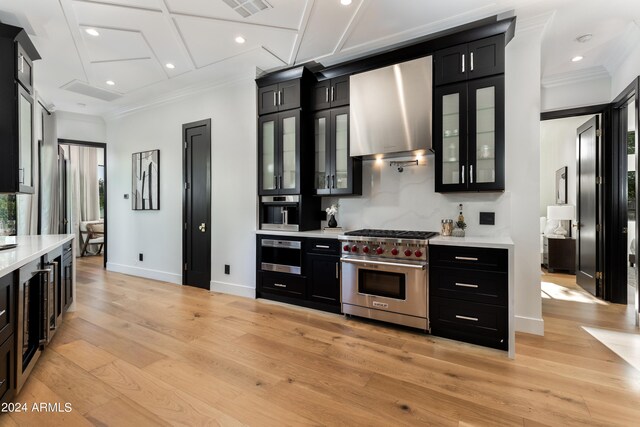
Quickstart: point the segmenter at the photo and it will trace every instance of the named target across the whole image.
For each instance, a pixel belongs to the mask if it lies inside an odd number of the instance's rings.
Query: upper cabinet
[[[342,76],[331,79],[320,81],[314,86],[312,96],[312,109],[315,111],[344,106],[349,104],[349,76]]]
[[[434,81],[436,86],[494,75],[500,74],[504,74],[504,56],[505,36],[502,34],[495,36],[437,51],[434,56]]]
[[[315,113],[313,120],[314,126],[314,144],[315,148],[314,165],[314,187],[316,195],[362,195],[362,159],[350,157],[349,130],[349,107],[341,107]]]
[[[258,95],[259,99],[258,110],[259,115],[299,108],[301,107],[301,81],[298,79],[258,88]]]
[[[301,115],[299,109],[285,112],[261,116],[258,121],[259,191],[259,195],[291,195],[300,194],[301,185],[300,162],[301,156],[300,147],[301,125],[300,121]]]
[[[33,180],[34,113],[33,82],[34,84],[33,61],[41,58],[24,30],[20,28],[7,25],[0,24],[0,148],[2,154],[0,158],[0,193],[34,193]]]

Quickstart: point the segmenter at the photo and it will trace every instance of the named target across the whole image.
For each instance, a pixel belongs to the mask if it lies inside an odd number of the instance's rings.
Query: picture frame
[[[568,189],[567,182],[567,177],[568,167],[566,166],[557,170],[555,174],[555,203],[558,205],[567,204],[567,193]]]
[[[152,150],[134,153],[132,155],[132,189],[131,196],[132,210],[160,210],[160,149]]]

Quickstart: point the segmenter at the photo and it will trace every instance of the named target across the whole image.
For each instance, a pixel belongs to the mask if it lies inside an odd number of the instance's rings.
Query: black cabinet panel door
[[[441,50],[436,52],[434,56],[434,80],[436,86],[451,83],[467,80],[467,69],[466,62],[468,54],[467,51],[467,45],[465,44]]]
[[[308,254],[306,258],[307,260],[307,274],[309,281],[309,299],[323,303],[340,304],[340,299],[339,265],[340,259],[336,256],[319,255],[313,254]]]
[[[330,93],[331,91],[331,80],[324,80],[316,83],[313,89],[312,96],[312,109],[316,111],[321,110],[327,109],[331,107]]]
[[[331,103],[331,108],[348,105],[350,103],[349,90],[349,76],[343,76],[331,80],[332,84]]]
[[[271,113],[278,111],[278,84],[268,86],[259,88],[258,89],[258,111],[259,115]]]
[[[504,34],[476,41],[468,44],[469,59],[468,74],[468,78],[473,79],[498,74],[504,74]]]
[[[0,346],[0,403],[4,403],[11,402],[16,384],[15,383],[15,362],[14,339],[13,333],[9,338],[4,341]]]
[[[14,319],[16,315],[15,309],[14,292],[14,272],[0,278],[0,343],[5,341],[14,331]]]
[[[301,80],[291,80],[293,81],[284,82],[279,84],[278,87],[279,92],[278,97],[278,110],[282,111],[300,108],[301,106]]]

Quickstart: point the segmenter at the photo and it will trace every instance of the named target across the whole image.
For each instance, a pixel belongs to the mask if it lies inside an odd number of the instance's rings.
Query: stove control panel
[[[404,259],[411,260],[426,260],[427,244],[415,243],[389,242],[371,240],[373,241],[349,241],[344,243],[343,250],[344,254],[364,258],[370,258],[395,259],[399,261]]]

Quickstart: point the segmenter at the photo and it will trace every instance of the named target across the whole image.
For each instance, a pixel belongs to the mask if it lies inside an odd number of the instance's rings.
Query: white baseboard
[[[178,274],[143,268],[107,262],[107,270],[115,272],[156,280],[177,284],[182,284],[182,276]]]
[[[521,316],[515,316],[515,329],[517,332],[521,332],[544,336],[544,320],[540,318],[533,318]]]
[[[216,281],[210,281],[210,290],[213,291],[248,298],[255,299],[256,295],[256,289],[253,287],[235,284]]]

